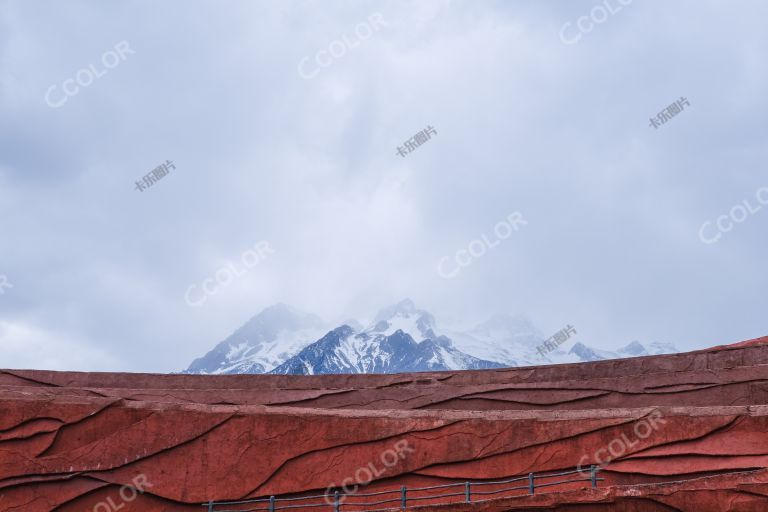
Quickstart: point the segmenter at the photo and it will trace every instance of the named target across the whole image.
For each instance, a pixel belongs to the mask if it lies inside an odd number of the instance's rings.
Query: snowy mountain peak
[[[528,317],[521,315],[494,314],[489,319],[475,327],[474,332],[480,335],[492,335],[496,337],[523,338],[535,338],[540,339],[544,338]]]
[[[679,352],[674,345],[667,343],[655,342],[651,343],[646,346],[637,341],[634,341],[624,347],[619,349],[617,352],[621,357],[633,357],[651,355],[659,355]]]
[[[648,345],[648,348],[638,341],[634,341],[626,346],[614,351],[593,348],[588,346],[581,342],[576,342],[567,353],[559,349],[546,356],[553,362],[560,363],[590,361],[614,359],[673,353],[679,352],[673,344],[655,342]]]
[[[647,352],[650,355],[656,355],[677,353],[680,351],[674,345],[670,343],[660,342],[653,342],[648,345]]]
[[[580,342],[576,342],[568,353],[578,356],[580,360],[585,361],[594,361],[606,359],[596,351]]]
[[[402,331],[418,342],[436,337],[435,330],[435,320],[433,315],[427,311],[418,309],[410,299],[406,299],[398,303],[382,310],[377,314],[373,324],[363,332],[373,335],[378,334],[386,336],[390,336],[398,331]]]
[[[616,351],[594,348],[582,342],[582,336],[551,351],[542,353],[539,348],[546,339],[526,316],[495,315],[469,331],[437,331],[433,314],[419,308],[408,298],[380,311],[371,325],[364,329],[356,320],[349,320],[335,328],[325,324],[318,318],[281,303],[266,308],[247,322],[203,357],[195,360],[185,373],[219,374],[262,373],[291,374],[386,373],[493,368],[505,366],[530,366],[542,364],[572,363],[678,352],[672,344],[655,342],[647,345],[634,341]]]
[[[358,320],[354,319],[349,319],[345,321],[340,325],[346,325],[350,327],[357,332],[361,332],[364,328],[363,324],[361,324]]]
[[[281,302],[266,308],[246,322],[246,323],[204,356],[195,360],[185,372],[190,373],[263,373],[269,371],[286,359],[292,356],[308,344],[318,339],[325,331],[325,325],[318,317],[298,310]]]
[[[429,312],[417,308],[413,301],[406,299],[394,305],[381,310],[370,327],[359,332],[346,325],[339,327],[274,369],[271,373],[284,374],[387,373],[492,368],[502,367],[501,363],[482,359],[461,351],[454,346],[450,338],[435,335],[435,319]]]
[[[501,362],[508,366],[518,366],[540,364],[550,362],[540,357],[537,347],[546,339],[527,317],[520,315],[508,315],[496,314],[472,329],[464,332],[446,332],[458,349],[483,359]]]
[[[338,338],[346,338],[356,333],[354,328],[346,324],[344,324],[332,330],[331,333],[335,334]]]
[[[276,374],[302,374],[306,375],[321,374],[356,373],[389,373],[469,369],[482,369],[503,367],[500,363],[483,360],[457,350],[448,338],[426,339],[417,343],[411,335],[401,329],[396,330],[389,335],[370,331],[355,333],[350,327],[345,325],[334,330],[270,372]]]
[[[375,318],[374,323],[377,323],[382,320],[388,320],[393,317],[398,316],[402,316],[406,317],[417,313],[417,309],[415,304],[411,299],[407,298],[395,304],[387,307],[379,311]]]
[[[283,303],[277,303],[266,308],[249,320],[241,329],[257,326],[275,332],[281,330],[313,325],[320,326],[323,322],[316,316],[299,310]]]
[[[639,341],[634,341],[624,347],[619,349],[618,352],[630,356],[639,356],[648,354],[647,350]]]

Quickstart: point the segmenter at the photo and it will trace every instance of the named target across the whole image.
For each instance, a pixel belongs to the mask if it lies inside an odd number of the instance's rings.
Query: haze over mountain
[[[204,356],[193,361],[187,371],[189,373],[255,374],[268,372],[301,350],[314,340],[322,336],[327,330],[326,324],[316,316],[301,312],[281,302],[265,309],[260,313],[252,318]]]
[[[614,352],[592,348],[578,340],[568,351],[559,348],[543,355],[537,350],[546,337],[524,316],[494,315],[484,322],[466,331],[441,331],[432,313],[418,308],[409,298],[380,310],[368,327],[353,319],[337,326],[329,326],[316,316],[303,312],[282,303],[266,308],[203,356],[195,360],[184,373],[209,374],[256,374],[260,373],[291,374],[389,373],[423,371],[477,369],[588,361],[677,352],[673,345],[661,343],[650,343],[647,347],[636,341]]]

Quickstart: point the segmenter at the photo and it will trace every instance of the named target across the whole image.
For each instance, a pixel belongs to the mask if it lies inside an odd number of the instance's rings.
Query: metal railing
[[[304,508],[333,507],[333,512],[349,512],[373,512],[380,510],[406,509],[410,502],[417,502],[425,500],[439,500],[444,498],[463,497],[463,503],[475,503],[488,500],[473,500],[473,497],[486,496],[508,492],[526,490],[528,495],[535,495],[535,489],[577,482],[590,482],[592,488],[597,488],[597,482],[605,480],[597,477],[599,467],[592,465],[589,478],[585,478],[580,467],[574,470],[557,473],[541,474],[530,473],[527,475],[504,480],[492,481],[468,481],[434,486],[409,488],[405,486],[395,489],[369,493],[342,494],[337,491],[332,494],[280,498],[275,496],[250,500],[211,502],[202,504],[210,512],[274,512],[281,510]],[[463,491],[423,496],[413,496],[414,493],[421,493],[438,489],[449,489],[461,486]],[[473,488],[480,486],[504,485],[517,482],[525,482],[525,484],[495,490],[479,491]],[[347,498],[357,498],[382,496],[398,493],[397,497],[375,501],[361,501],[347,502]],[[569,479],[550,482],[538,483],[539,481],[557,477],[569,476],[579,474],[581,478]],[[365,507],[388,504],[399,503],[382,509],[354,509],[354,506]],[[247,505],[256,504],[257,508],[222,509],[215,507]],[[290,503],[322,499],[323,503],[277,505],[286,502]],[[450,503],[431,503],[434,505]]]

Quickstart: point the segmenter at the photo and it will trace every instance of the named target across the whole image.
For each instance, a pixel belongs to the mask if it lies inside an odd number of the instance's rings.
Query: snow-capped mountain
[[[195,360],[184,373],[229,374],[253,373],[298,374],[359,373],[387,373],[491,368],[581,362],[678,352],[674,345],[655,342],[645,346],[636,341],[615,351],[593,348],[580,341],[569,341],[553,351],[541,354],[538,349],[546,337],[524,316],[497,315],[471,329],[464,331],[444,331],[437,326],[434,316],[407,299],[380,311],[366,328],[353,318],[331,330],[318,318],[282,304],[269,307],[254,317],[203,357]]]
[[[371,335],[383,335],[388,336],[400,330],[409,335],[417,342],[427,339],[435,338],[435,320],[432,314],[424,310],[418,309],[410,299],[404,299],[398,303],[381,310],[376,316],[372,325],[363,331]]]
[[[194,361],[184,373],[221,374],[237,374],[266,373],[285,361],[319,338],[328,330],[318,317],[299,311],[284,304],[277,304],[264,310],[252,318],[203,357]]]
[[[399,329],[389,336],[380,334],[372,336],[366,333],[357,333],[350,327],[345,325],[330,332],[319,341],[309,346],[269,373],[278,374],[305,374],[370,373],[391,373],[461,369],[482,369],[502,367],[500,363],[482,360],[459,351],[452,347],[449,339],[444,337],[417,342],[408,334]]]
[[[674,345],[670,343],[658,342],[649,343],[645,352],[637,355],[658,355],[665,354],[678,353],[679,351]],[[634,344],[638,344],[642,347],[639,342],[635,341],[636,342],[631,343],[628,347]]]
[[[383,310],[379,313],[371,326],[360,332],[347,325],[337,328],[269,373],[284,374],[386,373],[467,369],[482,369],[502,367],[503,364],[477,358],[458,350],[448,337],[435,335],[435,319],[430,313],[416,308],[412,301],[406,300]]]
[[[592,348],[580,342],[576,342],[569,351],[557,350],[545,356],[553,363],[571,363],[624,358],[675,353],[679,352],[674,345],[667,343],[653,342],[646,347],[636,340],[624,347],[620,348],[616,351],[610,351]]]
[[[548,363],[548,360],[540,358],[537,348],[545,339],[541,332],[526,318],[522,316],[500,315],[493,315],[490,319],[465,332],[446,332],[447,336],[451,338],[457,348],[465,352],[484,359],[500,362],[507,366],[524,366]]]
[[[655,342],[650,343],[647,347],[636,341],[615,351],[610,351],[591,347],[579,341],[573,344],[570,349],[560,348],[550,352],[540,353],[538,347],[544,344],[546,337],[524,316],[493,315],[489,320],[466,332],[454,332],[446,333],[453,341],[457,348],[469,354],[487,360],[500,362],[507,366],[532,366],[546,364],[556,364],[573,363],[672,353],[680,352],[671,344]],[[570,345],[569,341],[564,346]]]

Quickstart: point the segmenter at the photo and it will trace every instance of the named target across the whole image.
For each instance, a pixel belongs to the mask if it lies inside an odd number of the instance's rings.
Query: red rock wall
[[[768,338],[748,343],[685,354],[561,366],[465,372],[445,372],[389,376],[211,376],[65,373],[11,370],[0,372],[0,510],[37,511],[146,511],[203,510],[202,502],[305,492],[324,492],[328,487],[369,473],[377,475],[366,491],[496,478],[603,463],[599,489],[583,490],[583,483],[552,487],[539,496],[500,500],[475,507],[512,509],[536,507],[563,510],[580,503],[578,510],[768,510],[768,343]],[[124,485],[140,486],[140,495]]]

